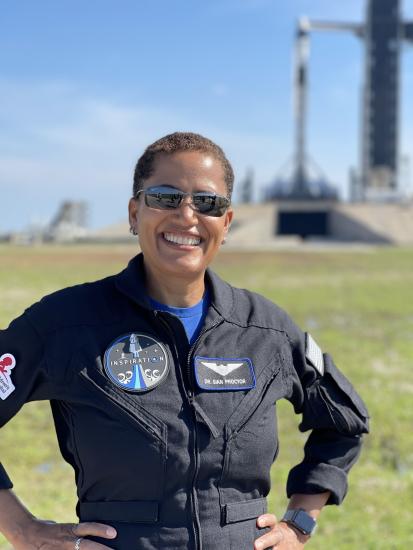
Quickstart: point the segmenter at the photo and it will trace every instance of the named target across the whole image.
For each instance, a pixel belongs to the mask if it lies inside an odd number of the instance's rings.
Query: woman
[[[79,525],[64,525],[41,521],[30,514],[11,491],[12,484],[4,470],[0,472],[0,529],[17,550],[31,548],[96,550],[100,548],[133,549],[300,549],[310,537],[323,504],[339,504],[346,493],[346,474],[359,455],[361,434],[367,431],[367,411],[354,389],[309,335],[304,335],[281,309],[257,294],[231,287],[207,268],[228,233],[233,214],[230,202],[233,183],[233,170],[221,149],[210,140],[193,133],[174,133],[150,145],[137,163],[128,214],[132,233],[138,235],[142,252],[119,275],[57,292],[31,307],[0,334],[0,352],[3,370],[0,416],[2,424],[12,417],[26,400],[50,399],[62,456],[74,467],[77,485]],[[287,484],[289,507],[281,522],[266,512],[266,499],[270,486],[270,468],[278,449],[274,403],[285,396],[302,416],[301,430],[313,430],[305,447],[305,459],[291,470]]]

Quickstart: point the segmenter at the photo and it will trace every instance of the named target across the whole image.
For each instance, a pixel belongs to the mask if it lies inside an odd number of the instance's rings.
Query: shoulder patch
[[[15,386],[11,380],[11,370],[15,367],[16,363],[15,357],[11,354],[7,353],[0,356],[0,399],[4,400],[15,390]]]
[[[306,339],[306,358],[311,365],[316,369],[321,376],[325,375],[324,374],[324,360],[322,351],[318,345],[309,333],[306,333],[305,337]]]

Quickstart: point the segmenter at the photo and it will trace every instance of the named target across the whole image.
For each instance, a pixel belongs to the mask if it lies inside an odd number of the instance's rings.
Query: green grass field
[[[233,284],[258,291],[285,308],[302,328],[311,332],[320,345],[332,354],[340,367],[353,382],[366,401],[371,414],[371,434],[366,438],[362,457],[350,475],[350,493],[341,507],[328,507],[321,516],[318,534],[306,547],[322,550],[331,549],[413,549],[413,249],[379,248],[324,250],[308,248],[270,253],[222,253],[214,265],[217,272]],[[47,403],[28,404],[0,433],[0,457],[14,481],[16,491],[36,516],[59,521],[74,521],[75,494],[73,473],[60,457],[51,424],[51,417]],[[50,291],[86,280],[92,280],[121,270],[134,251],[132,247],[98,246],[20,248],[0,246],[0,327],[4,327],[27,306]],[[301,460],[304,435],[297,431],[298,420],[288,403],[281,402],[279,408],[281,452],[273,471],[273,487],[270,499],[270,509],[280,517],[286,502],[284,485],[289,468]],[[0,536],[0,549],[9,548]]]

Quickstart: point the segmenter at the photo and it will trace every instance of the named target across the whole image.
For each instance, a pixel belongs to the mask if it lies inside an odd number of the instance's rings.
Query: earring
[[[226,238],[223,238],[222,242],[221,240],[221,245],[222,245],[226,244]]]
[[[130,226],[129,231],[132,235],[136,236],[138,234],[135,228],[135,227]]]

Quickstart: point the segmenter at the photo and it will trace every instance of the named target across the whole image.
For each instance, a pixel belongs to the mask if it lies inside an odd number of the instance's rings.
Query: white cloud
[[[0,97],[0,117],[6,122],[7,132],[2,132],[0,139],[0,195],[3,211],[0,231],[13,227],[21,228],[29,218],[51,216],[56,209],[60,200],[71,198],[90,201],[94,225],[105,225],[124,216],[126,202],[130,192],[134,164],[146,145],[162,135],[177,130],[192,130],[208,136],[222,145],[232,162],[238,177],[242,178],[248,166],[256,167],[257,182],[267,181],[272,178],[277,166],[284,160],[289,148],[282,138],[278,140],[270,135],[245,132],[235,132],[224,127],[216,127],[201,116],[176,111],[171,107],[155,107],[151,105],[121,105],[106,98],[93,99],[74,85],[50,83],[25,83],[23,88],[16,82],[4,83]],[[16,205],[20,197],[29,197],[28,202],[19,203],[20,217],[16,217]]]

